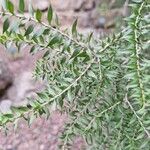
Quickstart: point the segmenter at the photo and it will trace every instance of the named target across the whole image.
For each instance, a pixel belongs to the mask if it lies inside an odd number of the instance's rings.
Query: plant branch
[[[42,104],[41,103],[41,107],[43,107],[47,105],[51,102],[59,97],[66,92],[79,81],[90,68],[92,64],[94,61],[93,59],[91,62],[83,72],[76,80],[75,78],[75,81],[71,84],[64,90],[60,93],[49,100]],[[32,109],[31,109],[28,111],[24,113],[17,117],[13,118],[13,121],[20,118],[21,116],[25,116],[25,115],[30,113],[34,111],[35,111],[33,107]]]
[[[136,17],[135,24],[134,34],[135,40],[135,49],[136,55],[135,53],[136,57],[136,68],[138,79],[139,84],[138,82],[140,89],[141,93],[142,105],[146,104],[145,103],[145,99],[144,86],[141,78],[141,74],[140,61],[140,56],[139,55],[140,51],[139,53],[138,42],[138,33],[137,29],[141,13],[142,10],[144,6],[145,2],[143,2],[140,7],[138,11],[138,16]]]
[[[79,46],[83,49],[89,50],[90,48],[90,47],[85,45],[84,43],[80,43],[74,39],[72,38],[71,37],[60,30],[53,27],[52,26],[45,23],[41,21],[42,22],[40,22],[32,17],[31,16],[29,17],[25,17],[24,15],[20,14],[12,14],[8,12],[0,12],[0,15],[3,15],[14,16],[14,17],[23,19],[27,20],[31,21],[30,20],[36,23],[40,24],[45,27],[50,29],[57,33],[58,33],[62,36],[66,38],[73,43]],[[119,40],[120,37],[122,33],[126,31],[126,28],[123,30],[118,34],[117,34],[115,39],[114,39],[103,48],[100,52],[101,53],[105,51],[111,44]]]
[[[143,121],[142,123],[141,119],[137,114],[130,102],[129,103],[127,92],[125,96],[125,101],[128,105],[136,117],[139,123],[147,135],[150,140],[150,134],[148,130],[147,130],[143,124]]]
[[[97,118],[101,117],[103,114],[112,109],[119,105],[121,102],[120,101],[116,103],[110,107],[106,109],[97,115],[91,120],[89,124],[85,129],[85,131],[89,129],[92,124],[95,120]]]
[[[32,17],[31,16],[27,17],[21,14],[12,14],[8,12],[0,12],[0,15],[3,15],[14,16],[14,17],[23,19],[27,20],[31,21],[30,20],[36,23],[40,24],[45,27],[50,29],[53,30],[53,31],[58,33],[69,40],[73,43],[85,49],[89,49],[89,47],[85,46],[86,45],[82,43],[82,44],[77,41],[76,40],[72,38],[68,35],[61,31],[53,27],[52,26],[45,23],[41,21],[42,22],[40,22]]]

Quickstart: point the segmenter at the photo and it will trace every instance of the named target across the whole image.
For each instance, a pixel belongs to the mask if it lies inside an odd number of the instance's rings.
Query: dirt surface
[[[63,115],[57,111],[56,111],[51,115],[50,119],[47,120],[44,118],[45,117],[36,119],[29,129],[28,124],[24,121],[20,121],[19,124],[18,128],[15,133],[12,128],[11,126],[7,136],[2,132],[0,134],[0,149],[5,150],[49,150],[57,150],[59,149],[58,146],[60,143],[60,141],[58,139],[60,135],[63,130],[64,123],[67,121],[67,116],[68,115],[64,114]],[[77,142],[79,143],[81,140]],[[73,146],[72,149],[74,149]]]

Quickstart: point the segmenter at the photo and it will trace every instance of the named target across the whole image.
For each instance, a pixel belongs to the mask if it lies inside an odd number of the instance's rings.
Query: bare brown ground
[[[58,148],[59,142],[58,138],[63,129],[64,124],[67,118],[67,117],[64,113],[63,115],[61,114],[57,111],[55,111],[50,118],[51,119],[46,120],[43,116],[43,118],[39,118],[34,121],[30,128],[29,127],[27,124],[27,122],[22,120],[22,121],[19,122],[17,130],[15,132],[10,126],[10,131],[8,131],[8,135],[6,136],[1,130],[0,135],[0,149],[5,150],[49,150],[57,150]]]

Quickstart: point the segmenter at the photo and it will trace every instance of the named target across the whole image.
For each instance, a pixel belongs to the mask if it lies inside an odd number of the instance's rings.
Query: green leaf
[[[55,14],[55,23],[58,28],[60,25],[59,19],[57,14]]]
[[[40,22],[42,17],[42,13],[38,8],[35,14],[36,19]]]
[[[25,5],[24,0],[19,0],[19,10],[20,12],[24,12],[25,9]]]
[[[43,32],[44,35],[49,35],[50,31],[50,29],[45,29]]]
[[[40,43],[44,44],[45,43],[44,38],[41,34],[41,36],[39,38]]]
[[[46,57],[49,56],[50,53],[48,49],[43,56],[44,59]]]
[[[20,34],[17,34],[18,38],[22,40],[24,40],[24,36]]]
[[[13,14],[14,12],[14,7],[13,3],[9,0],[7,0],[6,5],[8,11]]]
[[[32,37],[32,39],[35,43],[39,43],[38,39],[36,37]]]
[[[87,136],[86,134],[86,140],[87,144],[92,145],[93,143],[93,139],[91,134],[90,132]]]
[[[77,34],[77,28],[76,30],[77,26],[77,19],[76,19],[73,24],[72,27],[72,35],[76,36]]]
[[[89,70],[87,74],[89,74],[87,75],[93,78],[97,79],[97,77],[94,72],[90,70],[90,72]]]
[[[33,53],[35,51],[36,47],[35,45],[31,47],[30,52],[31,53]]]
[[[32,33],[33,29],[34,29],[33,25],[30,25],[27,29],[24,36],[26,36]]]
[[[48,99],[48,97],[47,93],[37,93],[37,94],[41,99],[46,100]]]
[[[71,59],[77,56],[80,52],[79,48],[77,49],[75,49],[73,53],[74,54],[72,54],[70,59]]]
[[[18,110],[22,113],[26,112],[30,109],[27,107],[26,107],[20,106],[22,107],[18,107]]]
[[[50,46],[50,47],[60,41],[59,40],[59,39],[56,35],[55,37],[51,39],[47,46],[47,47]]]
[[[14,115],[10,113],[6,114],[3,115],[3,116],[8,118],[11,119],[15,116]]]
[[[64,101],[61,97],[59,100],[59,104],[61,108],[62,108],[64,104]]]
[[[78,56],[79,57],[89,57],[89,56],[86,51],[81,52]]]
[[[10,23],[8,18],[4,21],[3,28],[3,33],[7,31],[9,27]]]
[[[72,89],[68,90],[67,94],[69,102],[70,101],[72,101],[73,97],[72,99],[72,94],[71,90]]]
[[[45,107],[46,117],[47,121],[48,120],[50,116],[50,112],[49,108]]]
[[[90,33],[89,37],[88,35],[88,40],[86,41],[90,42],[93,37],[93,33],[94,32]]]
[[[53,15],[53,11],[51,5],[48,10],[47,18],[49,23],[50,25],[52,20]]]
[[[53,89],[49,87],[48,89],[48,93],[53,96],[57,95],[56,94],[54,90],[55,89]]]
[[[30,127],[32,123],[33,123],[36,118],[37,117],[33,114],[29,116],[31,117],[28,118],[28,123],[29,127]]]

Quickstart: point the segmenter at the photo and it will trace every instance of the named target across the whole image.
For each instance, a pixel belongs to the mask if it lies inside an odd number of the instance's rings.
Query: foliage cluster
[[[150,147],[150,64],[150,43],[149,39],[150,35],[149,29],[150,17],[150,4],[148,0],[133,0],[130,6],[132,10],[131,16],[125,19],[127,26],[119,33],[101,40],[93,38],[92,33],[86,37],[77,32],[77,21],[72,25],[71,32],[65,31],[63,32],[59,29],[57,17],[52,17],[56,16],[51,7],[48,8],[47,24],[41,21],[42,13],[39,9],[35,11],[30,5],[30,17],[24,16],[24,1],[20,0],[19,7],[19,13],[14,12],[14,7],[10,0],[2,1],[3,10],[5,11],[0,12],[4,19],[3,28],[3,32],[0,36],[0,43],[6,45],[13,41],[19,49],[22,44],[26,44],[31,45],[31,54],[41,50],[45,51],[43,58],[37,64],[34,74],[36,78],[42,78],[48,82],[48,87],[41,93],[37,93],[38,97],[37,100],[30,103],[31,108],[25,107],[15,108],[8,114],[0,114],[0,126],[7,131],[7,123],[12,122],[17,128],[17,123],[20,118],[26,119],[30,125],[36,117],[46,114],[47,119],[49,117],[51,108],[54,107],[63,112],[67,112],[71,121],[66,124],[65,130],[61,137],[62,142],[61,149],[68,149],[74,136],[81,135],[86,141],[88,145],[86,149],[96,149],[101,150],[105,149],[128,150],[148,150]],[[16,21],[11,21],[14,17]]]

